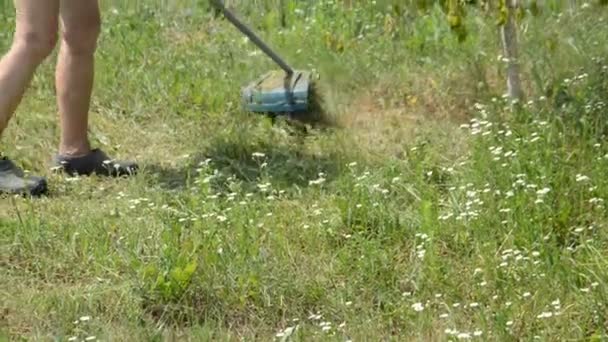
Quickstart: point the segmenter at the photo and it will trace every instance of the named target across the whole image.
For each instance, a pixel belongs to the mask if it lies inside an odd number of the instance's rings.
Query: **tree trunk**
[[[507,18],[506,22],[501,29],[501,33],[503,45],[504,55],[507,60],[507,79],[508,95],[512,101],[522,102],[524,97],[521,85],[519,64],[517,31],[516,14],[518,4],[518,0],[506,0],[507,12]]]

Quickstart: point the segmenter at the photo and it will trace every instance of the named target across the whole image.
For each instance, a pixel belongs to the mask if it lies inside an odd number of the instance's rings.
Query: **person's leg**
[[[56,72],[56,83],[61,129],[61,139],[58,154],[55,159],[56,168],[69,174],[88,175],[94,173],[104,175],[131,175],[138,169],[137,164],[127,161],[113,161],[101,150],[91,148],[88,137],[89,111],[94,79],[94,56],[97,46],[97,40],[100,32],[101,20],[98,0],[60,0],[61,45]]]
[[[56,72],[56,83],[58,106],[60,114],[61,134],[59,153],[65,156],[83,156],[88,154],[91,150],[88,139],[88,125],[89,111],[94,79],[94,58],[101,22],[98,0],[60,0],[60,20],[62,37]]]
[[[15,0],[16,16],[16,28],[12,46],[9,52],[0,59],[0,136],[7,126],[12,116],[20,103],[36,69],[53,50],[57,41],[59,0]],[[21,169],[5,156],[0,156],[0,194],[22,194],[38,196],[47,192],[46,180],[40,177],[26,176]]]
[[[12,46],[9,51],[0,61],[0,136],[7,126],[14,112],[20,103],[24,93],[29,84],[36,69],[53,50],[57,41],[58,20],[59,0],[15,0],[16,14],[16,28]]]

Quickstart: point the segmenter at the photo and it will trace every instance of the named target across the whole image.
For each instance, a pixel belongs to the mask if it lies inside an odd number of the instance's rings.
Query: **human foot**
[[[38,197],[48,192],[47,181],[43,178],[34,176],[26,176],[22,169],[16,166],[12,161],[5,157],[0,157],[0,194],[6,194],[13,195],[15,194]]]
[[[81,175],[86,176],[94,174],[105,176],[112,176],[114,177],[134,175],[138,170],[138,166],[135,162],[129,161],[117,161],[110,158],[100,149],[93,149],[89,154],[79,157],[73,157],[58,155],[55,156],[53,170],[62,171],[71,176]]]

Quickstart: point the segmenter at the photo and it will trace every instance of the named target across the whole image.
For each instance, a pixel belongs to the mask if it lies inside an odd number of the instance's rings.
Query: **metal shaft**
[[[250,29],[242,22],[229,10],[225,6],[222,0],[212,0],[212,3],[220,9],[221,9],[225,17],[244,34],[256,45],[262,50],[290,76],[294,74],[294,70],[276,53],[266,44]]]

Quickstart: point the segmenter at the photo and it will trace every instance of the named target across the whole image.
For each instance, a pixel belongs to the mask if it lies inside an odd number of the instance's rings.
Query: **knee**
[[[27,59],[36,63],[40,63],[50,55],[56,46],[58,38],[57,32],[52,30],[47,31],[29,31],[16,34],[13,44],[13,48],[18,50]]]
[[[78,23],[74,23],[70,25],[66,25],[62,31],[62,41],[63,45],[71,54],[82,55],[89,55],[94,53],[97,46],[97,42],[101,29],[101,20],[99,16],[92,16],[88,18],[82,18]]]

